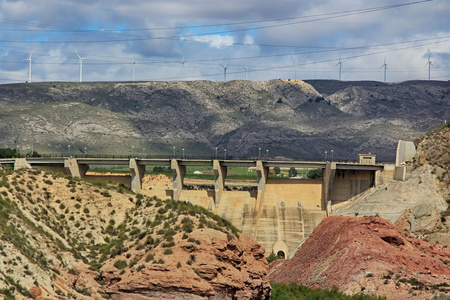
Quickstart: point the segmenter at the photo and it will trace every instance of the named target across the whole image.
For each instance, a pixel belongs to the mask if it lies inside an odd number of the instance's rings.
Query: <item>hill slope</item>
[[[184,148],[186,155],[214,155],[216,146],[221,154],[226,148],[228,154],[237,157],[258,156],[258,147],[269,151],[269,156],[303,159],[322,159],[324,152],[333,149],[336,159],[356,159],[356,154],[366,152],[377,153],[380,160],[394,160],[397,139],[413,139],[449,118],[450,82],[410,82],[395,84],[364,82],[273,80],[263,82],[241,81],[220,82],[200,81],[183,82],[97,83],[40,83],[5,85],[0,86],[0,147],[18,148],[22,152],[28,152],[31,145],[39,152],[68,153],[70,144],[72,153],[141,155],[150,154],[173,154],[173,146],[179,155]]]
[[[42,299],[72,298],[77,299],[107,298],[118,299],[152,299],[156,298],[213,299],[267,299],[271,291],[267,278],[267,263],[264,257],[264,249],[254,241],[240,233],[226,221],[201,208],[181,202],[165,201],[133,194],[119,186],[95,185],[34,170],[26,170],[10,173],[0,170],[0,280],[0,295],[12,300],[14,296]]]
[[[311,287],[331,288],[336,285],[342,291],[353,294],[361,292],[385,296],[389,299],[428,299],[435,295],[441,294],[445,295],[450,284],[450,266],[446,265],[450,258],[450,252],[446,246],[428,243],[411,237],[388,221],[381,218],[369,217],[328,217],[322,221],[292,259],[273,262],[269,273],[270,281],[287,283],[294,282]]]

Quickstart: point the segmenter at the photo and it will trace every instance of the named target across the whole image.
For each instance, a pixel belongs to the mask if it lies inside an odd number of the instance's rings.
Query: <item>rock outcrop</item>
[[[284,261],[277,261],[270,266],[269,277],[271,281],[288,283],[295,282],[311,287],[331,288],[336,285],[341,291],[352,294],[360,292],[369,293],[385,296],[389,299],[421,299],[449,291],[450,283],[450,250],[445,246],[425,242],[411,236],[388,221],[378,217],[327,217],[317,228],[292,259]]]
[[[137,262],[135,267],[130,268],[123,272],[114,267],[112,260],[102,268],[102,276],[108,284],[107,293],[114,299],[270,299],[270,286],[267,280],[267,263],[264,257],[264,249],[248,237],[244,235],[240,235],[239,239],[228,239],[227,234],[211,229],[197,229],[190,234],[190,238],[195,239],[195,243],[182,239],[182,233],[174,236],[175,246],[171,248],[173,253],[169,255],[165,254],[165,247],[158,248],[153,251],[154,261],[146,261],[145,255]],[[132,257],[139,256],[139,251],[131,251]],[[125,254],[115,258],[126,260]],[[165,260],[163,265],[158,263],[160,259]]]

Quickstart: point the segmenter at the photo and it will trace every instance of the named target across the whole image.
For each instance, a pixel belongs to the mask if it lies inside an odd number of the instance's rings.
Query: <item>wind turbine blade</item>
[[[75,51],[79,59],[81,59],[81,58],[78,52],[77,51],[76,49]]]

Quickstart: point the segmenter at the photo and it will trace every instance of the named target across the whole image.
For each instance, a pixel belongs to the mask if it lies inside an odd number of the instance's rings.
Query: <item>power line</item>
[[[383,6],[361,9],[349,11],[328,13],[318,15],[275,19],[264,21],[251,21],[230,23],[209,25],[189,26],[172,27],[148,29],[134,29],[129,31],[137,31],[144,30],[148,31],[152,30],[183,29],[190,28],[213,27],[230,26],[250,23],[252,24],[257,23],[281,21],[294,20],[298,19],[311,18],[311,19],[295,21],[278,24],[254,26],[247,28],[243,28],[226,30],[213,32],[193,34],[167,36],[151,37],[146,37],[123,39],[99,40],[93,40],[63,41],[38,41],[4,40],[0,40],[0,42],[21,43],[37,43],[54,44],[77,43],[110,43],[151,40],[172,39],[176,40],[188,37],[193,37],[209,35],[219,35],[229,33],[278,27],[314,22],[350,16],[403,7],[433,1],[431,0],[421,0],[412,2]],[[68,32],[101,33],[108,32],[106,29],[96,30],[64,29]],[[125,32],[129,30],[123,29],[119,30],[115,29],[110,31],[116,32],[121,31]],[[16,22],[26,23],[28,22],[17,21]],[[53,25],[44,25],[48,27]]]

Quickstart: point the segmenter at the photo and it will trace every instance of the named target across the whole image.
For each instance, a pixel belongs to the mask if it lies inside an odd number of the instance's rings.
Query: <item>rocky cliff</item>
[[[295,282],[311,287],[331,288],[336,285],[342,291],[352,294],[362,292],[385,296],[389,299],[425,299],[436,295],[449,293],[450,284],[450,251],[446,246],[425,242],[412,237],[388,221],[377,217],[327,217],[317,228],[292,259],[288,260],[278,260],[271,264],[269,275],[271,281],[288,283]]]
[[[0,171],[0,297],[12,298],[59,299],[99,299],[103,297],[117,299],[269,299],[271,290],[267,277],[267,264],[262,247],[248,237],[238,232],[230,223],[200,207],[181,202],[166,201],[134,194],[119,186],[103,182],[89,183],[34,170],[23,170],[16,172]]]
[[[305,82],[297,80],[272,80],[263,82],[241,81],[220,82],[200,81],[181,82],[97,83],[41,83],[0,85],[0,147],[11,147],[24,153],[33,148],[40,153],[105,154],[115,154],[143,156],[150,155],[168,155],[185,149],[185,154],[213,156],[217,146],[221,154],[226,148],[228,155],[236,157],[257,157],[259,148],[269,151],[270,157],[302,159],[323,159],[325,151],[334,150],[334,160],[355,160],[358,153],[377,153],[378,160],[393,161],[398,139],[411,140],[450,118],[447,110],[450,99],[450,83],[434,81],[408,82],[393,84],[374,82],[345,82],[329,80],[317,80]]]

